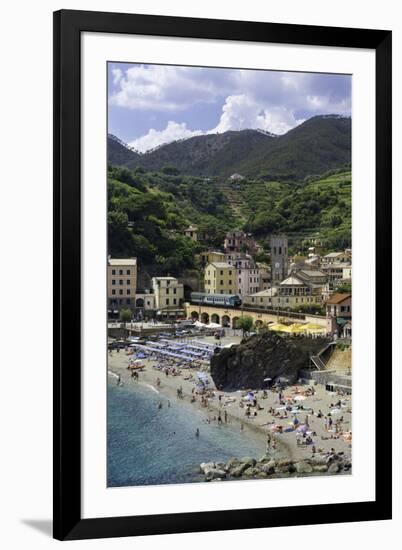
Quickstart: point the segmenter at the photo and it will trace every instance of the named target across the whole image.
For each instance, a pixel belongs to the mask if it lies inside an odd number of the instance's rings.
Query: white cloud
[[[113,83],[116,89],[112,93],[109,100],[110,104],[131,109],[138,109],[143,110],[150,109],[168,111],[176,111],[185,109],[198,102],[211,102],[216,96],[217,92],[214,82],[207,78],[203,78],[203,73],[206,69],[155,65],[136,65],[128,69],[116,79],[115,74],[116,69],[112,69],[113,77]]]
[[[152,149],[162,144],[203,134],[202,130],[196,130],[194,131],[187,128],[186,123],[178,123],[173,121],[169,121],[165,129],[160,131],[151,128],[148,133],[143,136],[132,141],[130,145],[139,151],[142,152]]]
[[[255,100],[245,94],[228,96],[223,107],[221,117],[217,126],[208,133],[218,133],[230,130],[255,129],[261,129],[276,134],[282,134],[304,121],[301,119],[296,119],[293,113],[285,108],[281,107],[269,107],[263,102]]]
[[[181,123],[175,121],[173,115],[165,129],[159,130],[152,128],[144,135],[132,141],[132,145],[142,152],[167,142],[203,134],[220,133],[230,130],[259,129],[282,135],[312,116],[319,114],[351,114],[351,80],[348,76],[325,74],[248,70],[200,68],[156,65],[133,65],[126,69],[112,68],[113,90],[109,100],[111,105],[117,105],[132,111],[145,111],[150,120],[157,120],[160,112],[169,113],[181,112]],[[210,126],[209,131],[192,130],[187,127],[186,112],[198,105],[191,119],[191,125],[197,127],[197,117],[203,128]],[[211,103],[213,108],[204,112],[201,103]],[[222,105],[218,123],[215,115]]]
[[[116,86],[121,80],[123,77],[123,72],[122,70],[118,68],[113,68],[115,69],[112,69],[113,80],[113,84]]]

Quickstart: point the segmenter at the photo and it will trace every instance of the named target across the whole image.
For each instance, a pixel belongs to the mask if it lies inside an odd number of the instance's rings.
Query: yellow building
[[[137,283],[137,258],[119,259],[113,259],[109,257],[107,265],[107,281],[108,309],[110,314],[117,313],[120,309],[125,308],[133,309],[135,306],[135,299]]]
[[[209,294],[236,294],[237,290],[236,281],[236,271],[234,267],[225,262],[211,262],[206,266],[204,274],[204,282],[205,292]]]
[[[197,256],[199,261],[203,267],[204,267],[211,263],[221,262],[225,262],[225,255],[223,252],[212,250],[209,250],[202,252]]]

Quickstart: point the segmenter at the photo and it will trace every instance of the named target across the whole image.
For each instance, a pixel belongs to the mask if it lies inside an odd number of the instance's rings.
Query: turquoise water
[[[204,423],[205,415],[187,402],[171,402],[170,408],[166,398],[143,386],[135,384],[119,387],[113,382],[108,385],[108,478],[107,483],[109,487],[180,483],[204,481],[198,470],[200,462],[225,461],[231,457],[253,456],[258,457],[264,453],[264,445],[247,430],[241,432],[238,423],[217,425]],[[198,439],[195,434],[197,428],[201,431]],[[162,409],[157,408],[162,401]]]

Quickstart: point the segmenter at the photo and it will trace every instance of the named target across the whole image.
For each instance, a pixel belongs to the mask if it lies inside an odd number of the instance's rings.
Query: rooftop
[[[351,298],[351,294],[350,293],[346,294],[340,293],[335,293],[327,300],[326,304],[339,304]]]
[[[298,271],[299,275],[300,273],[309,277],[326,277],[326,274],[321,271],[317,270],[316,270],[303,269]]]
[[[227,268],[233,269],[233,266],[225,262],[212,262],[208,265],[211,265],[216,268],[220,269]]]
[[[137,263],[137,258],[119,259],[115,259],[109,258],[108,261],[108,265],[115,266],[135,266]]]
[[[260,297],[269,297],[276,296],[277,294],[278,289],[275,287],[271,287],[271,288],[252,294],[251,294],[247,296]]]
[[[304,282],[294,276],[291,276],[281,282],[280,285],[286,286],[291,285],[304,285]]]

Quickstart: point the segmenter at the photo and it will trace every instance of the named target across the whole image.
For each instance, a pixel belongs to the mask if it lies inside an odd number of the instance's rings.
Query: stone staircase
[[[235,184],[228,182],[223,182],[217,185],[217,186],[227,199],[229,205],[232,210],[234,215],[238,220],[240,224],[244,224],[247,220],[249,212],[248,212],[245,204],[241,196],[240,190],[236,188]]]

